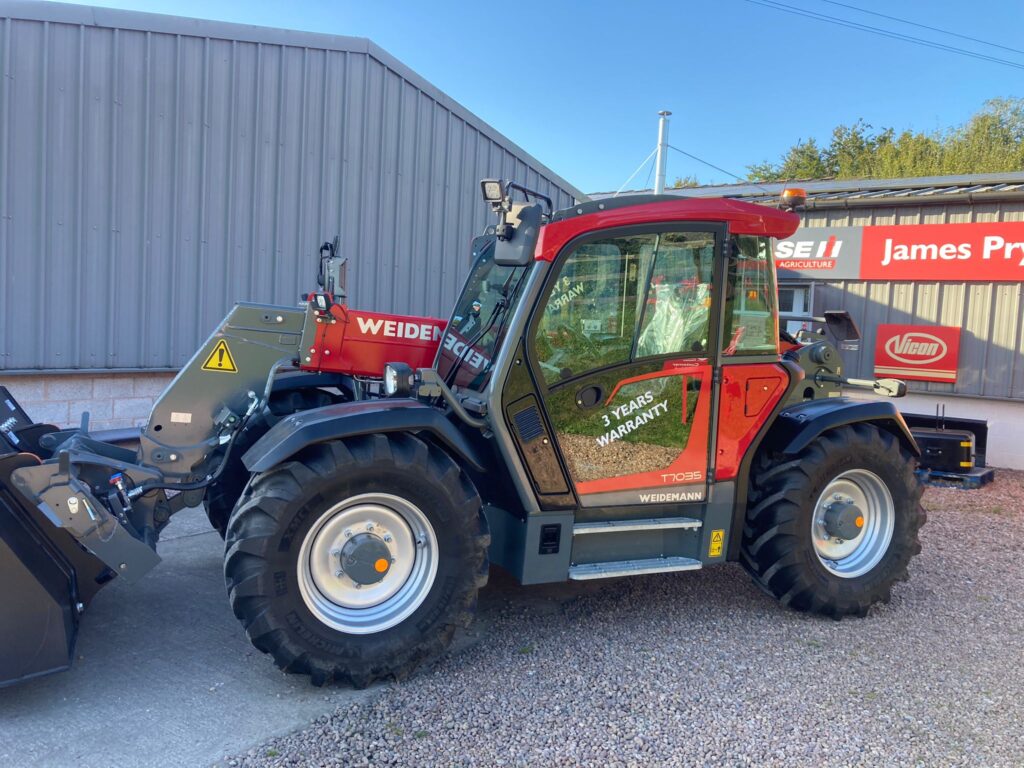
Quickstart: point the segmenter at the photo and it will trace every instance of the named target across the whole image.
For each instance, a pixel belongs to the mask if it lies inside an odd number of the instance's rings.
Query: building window
[[[795,284],[787,283],[779,286],[779,308],[780,314],[789,316],[782,323],[782,328],[792,335],[796,335],[800,330],[809,330],[812,326],[812,284]]]

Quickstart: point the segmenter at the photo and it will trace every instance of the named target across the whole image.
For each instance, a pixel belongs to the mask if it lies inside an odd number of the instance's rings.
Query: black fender
[[[272,382],[271,391],[275,393],[296,389],[330,387],[334,387],[345,391],[351,399],[355,399],[355,387],[353,377],[348,374],[324,372],[311,372],[299,370],[290,370],[277,373]]]
[[[260,438],[241,458],[250,473],[264,472],[290,458],[307,446],[325,441],[363,435],[396,432],[427,433],[452,454],[453,458],[460,460],[477,472],[485,471],[486,463],[464,433],[441,409],[410,398],[393,398],[338,403],[289,415],[278,422]]]
[[[762,444],[762,448],[793,456],[825,431],[855,423],[872,423],[890,432],[914,455],[919,457],[921,452],[909,428],[894,403],[888,400],[855,400],[847,398],[829,398],[809,401],[785,408],[777,416]]]

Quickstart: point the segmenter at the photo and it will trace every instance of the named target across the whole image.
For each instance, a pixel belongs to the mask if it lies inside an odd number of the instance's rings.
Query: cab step
[[[569,580],[584,580],[656,573],[693,570],[700,570],[702,566],[700,560],[684,557],[662,557],[656,558],[573,565],[569,568]]]
[[[659,518],[628,520],[620,520],[600,521],[576,523],[573,528],[573,536],[597,533],[616,533],[640,531],[671,529],[701,529],[702,521],[696,518],[682,517],[672,517],[670,518]]]

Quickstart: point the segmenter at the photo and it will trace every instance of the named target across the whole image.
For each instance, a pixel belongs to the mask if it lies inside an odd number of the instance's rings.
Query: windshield
[[[499,266],[493,262],[494,235],[478,237],[473,242],[474,262],[441,342],[437,364],[438,373],[448,384],[483,392],[490,378],[493,358],[505,334],[508,322],[521,296],[528,267]]]

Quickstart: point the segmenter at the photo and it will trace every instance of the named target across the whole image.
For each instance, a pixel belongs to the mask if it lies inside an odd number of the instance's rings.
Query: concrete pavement
[[[172,521],[159,548],[164,561],[142,581],[132,586],[115,584],[100,592],[83,620],[75,664],[70,671],[0,691],[0,764],[23,767],[76,765],[83,768],[206,765],[298,728],[341,704],[374,695],[374,690],[360,692],[345,688],[314,689],[301,677],[284,675],[249,643],[229,607],[222,575],[222,540],[210,529],[202,510],[185,510]]]

